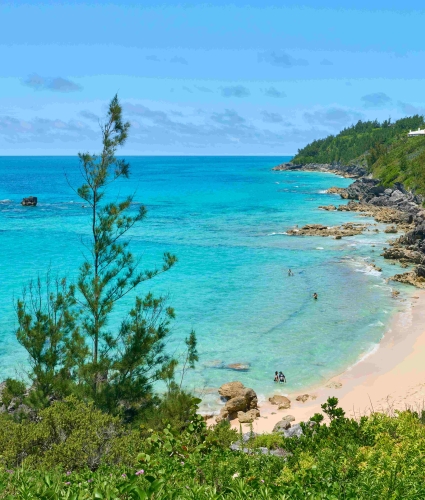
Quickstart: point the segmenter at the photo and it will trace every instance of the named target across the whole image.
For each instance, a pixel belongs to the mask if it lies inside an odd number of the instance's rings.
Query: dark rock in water
[[[23,199],[21,203],[24,206],[36,206],[37,204],[37,197],[31,196],[30,197],[24,198]]]

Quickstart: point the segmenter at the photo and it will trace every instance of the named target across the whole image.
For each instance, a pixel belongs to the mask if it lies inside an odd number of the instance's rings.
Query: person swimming
[[[318,294],[317,293],[313,293],[313,299],[317,300],[318,298]]]
[[[279,376],[278,371],[275,371],[274,382],[279,382]]]
[[[279,381],[280,383],[284,383],[286,382],[286,378],[282,371],[280,371],[279,374]]]

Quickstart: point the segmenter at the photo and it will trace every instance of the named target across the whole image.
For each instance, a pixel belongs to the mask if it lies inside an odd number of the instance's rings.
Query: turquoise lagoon
[[[290,158],[283,157],[129,157],[132,170],[131,180],[117,183],[110,193],[111,198],[135,192],[134,204],[143,203],[148,207],[148,217],[131,234],[131,246],[134,254],[142,259],[142,268],[160,265],[163,252],[174,252],[180,261],[173,269],[141,287],[139,295],[151,291],[168,295],[177,315],[167,349],[176,354],[181,352],[185,336],[194,328],[198,335],[200,363],[185,381],[189,387],[203,390],[205,403],[214,406],[216,397],[207,393],[227,381],[238,379],[264,396],[274,391],[273,374],[275,370],[283,370],[288,380],[285,390],[290,392],[320,383],[355,362],[374,348],[382,337],[397,306],[383,277],[367,265],[373,258],[387,276],[396,269],[383,261],[380,252],[385,243],[385,235],[371,232],[342,240],[316,237],[290,237],[284,233],[296,224],[317,223],[333,225],[349,221],[375,222],[351,213],[321,211],[319,205],[344,203],[338,196],[324,194],[330,185],[346,187],[351,181],[331,174],[298,172],[271,172],[272,167]],[[16,324],[13,302],[27,282],[50,267],[53,273],[73,279],[82,260],[81,240],[88,235],[88,213],[66,181],[65,173],[74,187],[80,184],[78,160],[72,157],[1,157],[0,167],[0,377],[21,375],[27,365],[27,357],[13,335]],[[129,297],[117,307],[111,319],[110,329],[115,327],[131,305],[133,298]],[[20,206],[22,196],[38,195],[39,205],[35,208]],[[239,373],[228,368],[231,363],[245,363],[250,368]],[[314,292],[318,293],[319,301],[311,299]],[[296,274],[288,278],[288,267]]]

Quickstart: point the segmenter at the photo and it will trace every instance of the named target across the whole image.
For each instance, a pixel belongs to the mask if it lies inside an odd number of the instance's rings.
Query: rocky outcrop
[[[345,207],[343,210],[354,212],[359,212],[366,216],[374,217],[376,221],[389,224],[411,224],[413,219],[412,216],[392,207],[384,207],[372,205],[361,202],[350,201],[347,205],[343,205],[340,207]]]
[[[269,402],[274,405],[278,405],[279,409],[289,409],[291,405],[291,401],[286,397],[281,395],[275,395],[269,398]]]
[[[367,228],[366,224],[347,223],[340,226],[336,226],[332,227],[326,226],[319,224],[312,224],[306,225],[301,228],[296,228],[288,230],[286,234],[293,236],[320,236],[325,237],[329,236],[338,237],[344,237],[357,235],[361,234]]]
[[[406,191],[402,185],[398,183],[394,184],[394,189],[384,188],[378,180],[364,177],[354,182],[340,194],[342,198],[359,201],[363,205],[368,205],[374,207],[386,207],[394,209],[403,214],[403,220],[411,223],[413,219],[421,210],[420,206],[423,201],[422,197],[411,192]]]
[[[415,286],[415,287],[425,289],[425,265],[420,265],[411,271],[401,274],[397,274],[390,278],[391,281],[394,281]]]
[[[378,272],[382,272],[382,268],[381,268],[377,266],[373,263],[371,263],[367,264],[373,269]]]
[[[237,417],[240,423],[252,423],[256,418],[260,417],[260,411],[257,409],[252,409],[246,412],[239,411],[237,415]]]
[[[315,400],[316,398],[316,396],[307,394],[303,394],[296,397],[296,401],[302,402],[303,403],[309,400]]]
[[[21,205],[26,206],[36,206],[37,204],[37,197],[31,196],[30,197],[24,198],[23,199],[21,203]]]
[[[295,421],[295,417],[291,415],[286,415],[288,416],[283,417],[280,421],[276,423],[274,427],[272,432],[281,432],[290,428],[291,426],[291,422]]]
[[[292,163],[286,163],[273,168],[278,171],[292,170],[305,171],[318,171],[335,173],[349,177],[357,178],[348,188],[331,187],[327,192],[331,194],[339,194],[341,198],[350,200],[347,205],[326,205],[318,208],[329,211],[344,211],[357,212],[365,216],[373,217],[376,221],[391,225],[384,231],[389,234],[404,233],[395,241],[390,243],[390,247],[385,249],[382,255],[387,259],[399,262],[402,267],[407,267],[410,263],[419,266],[412,271],[395,275],[392,280],[424,288],[425,273],[422,277],[421,266],[425,266],[425,211],[421,204],[425,201],[423,197],[405,189],[401,183],[395,183],[390,188],[381,185],[380,181],[372,178],[362,168],[355,165],[344,166],[339,164],[312,164],[300,165]],[[358,225],[342,226],[334,228],[315,224],[311,224],[300,229],[294,228],[286,232],[290,235],[309,235],[332,236],[339,240],[345,236],[360,234],[364,229]]]
[[[245,413],[251,410],[258,410],[258,399],[254,390],[250,388],[246,388],[241,382],[237,381],[233,382],[227,383],[221,386],[218,391],[221,396],[226,400],[224,407],[220,410],[220,414],[216,419],[217,423],[222,420],[232,420],[239,416],[238,413],[241,412]],[[251,417],[254,414],[250,414]]]
[[[382,255],[385,259],[389,259],[394,260],[401,262],[419,264],[425,264],[425,254],[424,254],[417,250],[411,249],[408,247],[403,246],[398,242],[388,248],[384,248]]]
[[[353,178],[357,178],[366,175],[366,171],[364,168],[354,164],[350,165],[342,165],[338,163],[330,164],[319,164],[315,163],[305,164],[295,164],[291,162],[287,162],[289,163],[284,163],[277,166],[272,169],[274,171],[297,171],[320,172],[329,172],[346,177]]]
[[[346,192],[346,188],[334,187],[332,187],[327,190],[328,195],[329,194],[340,194],[343,199]]]
[[[242,392],[245,387],[240,381],[233,381],[235,382],[224,383],[218,390],[218,394],[219,392],[220,396],[227,400],[237,396],[238,395]]]

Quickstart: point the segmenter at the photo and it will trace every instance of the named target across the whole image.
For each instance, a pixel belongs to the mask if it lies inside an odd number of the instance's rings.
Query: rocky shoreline
[[[312,163],[303,165],[301,164],[294,164],[291,162],[287,163],[284,163],[277,166],[272,169],[274,171],[297,171],[316,172],[331,173],[349,178],[358,178],[366,176],[367,172],[363,167],[356,165],[342,165],[337,163],[333,164],[320,164]]]
[[[333,173],[356,179],[348,188],[340,188],[332,187],[327,190],[328,194],[338,194],[343,199],[350,200],[347,205],[341,205],[337,207],[333,205],[321,206],[321,209],[331,211],[335,210],[357,212],[365,216],[373,217],[377,222],[391,224],[384,232],[391,234],[402,233],[397,239],[389,242],[389,248],[385,248],[381,255],[385,258],[399,263],[404,267],[412,265],[413,269],[405,273],[393,275],[390,280],[412,285],[421,288],[425,288],[425,210],[422,205],[424,201],[423,197],[405,189],[401,183],[395,183],[392,188],[386,188],[380,184],[379,180],[372,178],[362,167],[354,165],[326,164],[313,164],[299,165],[291,163],[284,163],[273,168],[274,171],[301,171]],[[315,235],[335,237],[337,239],[358,234],[366,230],[372,230],[365,224],[348,223],[338,227],[329,227],[313,224],[288,230],[287,234],[292,236]]]

